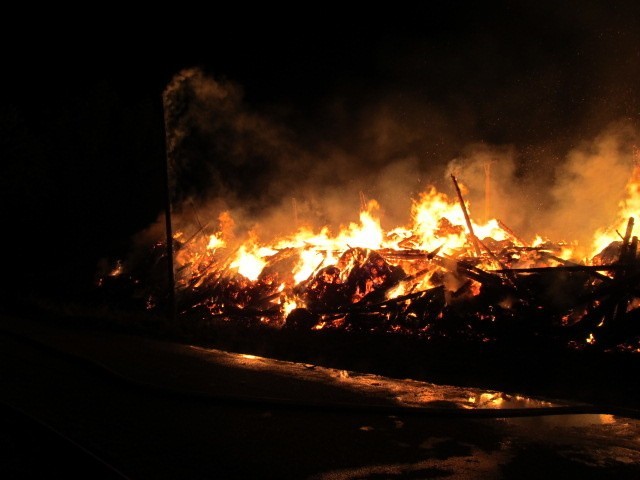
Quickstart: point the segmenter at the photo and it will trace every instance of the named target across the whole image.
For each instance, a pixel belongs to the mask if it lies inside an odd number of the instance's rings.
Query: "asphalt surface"
[[[427,399],[427,404],[450,407],[454,415],[393,415],[354,408],[328,410],[298,407],[276,402],[233,402],[234,398],[272,398],[277,391],[281,399],[357,405],[415,403],[414,389],[424,396],[429,386],[409,382],[404,388],[382,378],[343,383],[350,373],[336,375],[309,365],[281,365],[271,368],[268,360],[233,356],[135,337],[92,331],[66,330],[20,319],[0,318],[0,420],[3,427],[0,436],[1,478],[65,477],[71,473],[90,478],[377,478],[640,478],[640,421],[606,414],[556,415],[501,419],[500,408],[493,409],[496,417],[480,419],[464,416],[464,391],[443,387]],[[207,391],[215,396],[193,395]]]

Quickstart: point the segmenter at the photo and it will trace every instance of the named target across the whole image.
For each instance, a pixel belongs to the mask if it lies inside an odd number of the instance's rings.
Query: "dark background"
[[[516,145],[523,172],[537,169],[541,163],[559,161],[580,138],[591,138],[613,121],[625,120],[637,125],[640,111],[640,9],[635,2],[584,2],[492,2],[488,5],[433,1],[423,8],[398,7],[347,12],[341,7],[314,5],[295,11],[280,12],[272,9],[205,12],[158,11],[133,18],[131,12],[116,10],[88,15],[82,23],[69,20],[62,12],[6,19],[10,27],[3,34],[3,85],[0,97],[0,199],[3,215],[3,275],[11,285],[4,293],[31,292],[54,296],[81,295],[90,289],[98,258],[123,255],[132,235],[152,223],[163,209],[164,140],[161,93],[174,74],[194,65],[217,78],[232,80],[243,87],[247,106],[279,117],[309,149],[329,137],[348,148],[352,125],[360,121],[373,99],[410,106],[408,115],[419,122],[423,106],[442,113],[439,127],[448,133],[423,153],[433,162],[447,162],[464,143],[479,142]],[[343,108],[337,117],[330,107],[339,98]],[[434,128],[432,115],[424,116],[424,130]]]

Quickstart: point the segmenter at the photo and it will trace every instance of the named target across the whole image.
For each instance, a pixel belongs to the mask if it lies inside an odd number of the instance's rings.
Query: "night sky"
[[[458,155],[462,146],[479,142],[516,147],[521,175],[533,175],[550,162],[558,162],[580,141],[591,138],[610,124],[622,120],[637,126],[640,119],[640,9],[635,2],[585,2],[499,2],[472,7],[460,2],[431,2],[421,9],[402,7],[348,14],[342,8],[316,5],[291,13],[296,20],[275,11],[220,12],[212,18],[164,11],[161,24],[140,18],[109,23],[107,28],[54,21],[28,25],[20,34],[5,33],[4,79],[0,102],[0,188],[4,225],[5,252],[4,269],[18,291],[62,295],[87,291],[99,259],[123,254],[132,235],[151,224],[163,209],[164,140],[161,93],[174,74],[185,68],[198,67],[212,77],[229,80],[243,88],[245,106],[286,126],[297,144],[308,150],[323,149],[329,140],[354,157],[369,157],[376,166],[411,153],[426,163],[443,164]],[[408,134],[382,154],[366,134],[367,117],[384,108],[400,130],[426,132],[419,138]]]

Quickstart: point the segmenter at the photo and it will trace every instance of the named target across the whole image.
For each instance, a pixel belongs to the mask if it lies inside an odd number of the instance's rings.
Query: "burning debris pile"
[[[233,220],[226,211],[219,216],[220,229],[209,231],[208,225],[178,229],[174,235],[176,290],[179,316],[261,324],[276,328],[306,330],[333,329],[405,333],[429,338],[446,337],[485,342],[504,338],[546,336],[577,348],[592,346],[639,351],[640,324],[640,263],[638,259],[638,237],[634,235],[634,217],[622,209],[623,232],[606,235],[599,231],[591,254],[575,259],[575,245],[548,242],[539,237],[527,243],[498,219],[479,225],[473,221],[456,178],[452,175],[457,202],[432,188],[413,201],[411,226],[384,232],[375,214],[377,203],[369,200],[360,215],[360,224],[353,223],[332,237],[327,227],[318,232],[301,227],[295,235],[264,245],[253,236],[238,242],[232,235]],[[127,286],[129,293],[143,300],[148,309],[160,308],[168,295],[162,280],[166,269],[165,244],[157,242],[142,262],[126,262],[100,278],[99,284],[108,291]]]

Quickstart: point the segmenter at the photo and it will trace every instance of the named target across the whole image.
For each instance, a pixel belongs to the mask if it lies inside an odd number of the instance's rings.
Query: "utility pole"
[[[168,287],[167,298],[168,302],[167,309],[167,316],[170,321],[175,321],[177,318],[177,311],[175,285],[174,254],[173,232],[172,221],[172,205],[171,170],[171,150],[167,121],[167,115],[164,94],[162,98],[163,125],[165,146],[165,163],[164,167],[165,195],[165,222],[166,244],[167,272]]]

